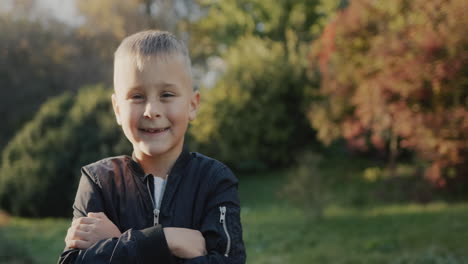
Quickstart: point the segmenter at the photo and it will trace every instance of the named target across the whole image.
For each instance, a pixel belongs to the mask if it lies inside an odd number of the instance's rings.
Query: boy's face
[[[199,103],[199,93],[192,90],[192,80],[182,57],[178,55],[168,55],[163,57],[152,56],[146,60],[140,71],[137,66],[133,56],[123,56],[116,59],[114,67],[114,80],[115,92],[112,96],[113,106],[117,121],[121,125],[126,136],[132,144],[136,157],[140,159],[147,157],[156,157],[161,156],[176,157],[182,149],[186,130],[189,122],[195,118]]]

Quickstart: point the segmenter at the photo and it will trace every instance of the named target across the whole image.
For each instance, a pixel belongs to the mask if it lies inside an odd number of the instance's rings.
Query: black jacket
[[[240,220],[240,206],[237,190],[238,181],[231,171],[222,163],[198,153],[189,153],[184,149],[171,170],[163,197],[157,224],[153,213],[152,198],[147,185],[152,177],[148,177],[137,162],[128,156],[121,156],[104,159],[82,168],[82,174],[73,208],[74,219],[85,216],[90,212],[104,212],[107,216],[122,232],[122,236],[99,241],[86,250],[64,248],[58,263],[150,263],[155,264],[178,263],[245,263],[246,256],[242,236],[242,230]],[[177,258],[170,253],[162,227],[179,227],[199,230],[204,236],[208,255],[186,260]]]

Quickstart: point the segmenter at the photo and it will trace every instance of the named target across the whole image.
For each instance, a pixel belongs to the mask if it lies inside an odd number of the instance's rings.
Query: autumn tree
[[[353,148],[364,150],[371,146],[389,153],[391,167],[402,149],[412,150],[419,157],[430,162],[425,175],[441,187],[449,182],[468,183],[467,171],[468,153],[468,115],[467,108],[468,80],[468,18],[464,13],[466,5],[463,0],[434,0],[430,1],[414,0],[379,1],[365,0],[350,1],[349,7],[339,13],[326,27],[319,41],[313,43],[312,63],[321,73],[321,85],[320,94],[324,99],[311,105],[309,115],[311,123],[318,132],[318,139],[327,144],[338,138],[345,138]]]

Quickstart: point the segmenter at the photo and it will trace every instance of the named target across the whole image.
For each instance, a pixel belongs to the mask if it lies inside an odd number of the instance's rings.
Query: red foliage
[[[468,80],[468,19],[462,11],[466,6],[463,0],[397,0],[391,1],[353,0],[347,9],[338,13],[335,19],[326,26],[320,39],[312,44],[312,58],[321,73],[321,92],[325,100],[312,105],[310,115],[311,123],[319,132],[319,139],[327,143],[337,137],[343,137],[354,147],[365,151],[370,143],[378,149],[385,149],[386,144],[396,137],[399,149],[409,149],[432,164],[426,172],[427,177],[442,187],[445,177],[468,177],[467,167],[468,157],[461,153],[468,153]],[[339,127],[340,133],[326,133],[322,131],[334,131],[332,127]]]

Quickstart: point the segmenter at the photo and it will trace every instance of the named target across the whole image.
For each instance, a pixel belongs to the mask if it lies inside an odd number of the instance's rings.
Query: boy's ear
[[[198,110],[200,102],[200,95],[199,91],[194,91],[190,102],[189,117],[189,121],[193,121],[196,117]]]
[[[116,118],[117,123],[120,125],[121,125],[120,114],[120,110],[117,102],[117,98],[115,93],[113,93],[111,97],[112,101],[113,108]]]

